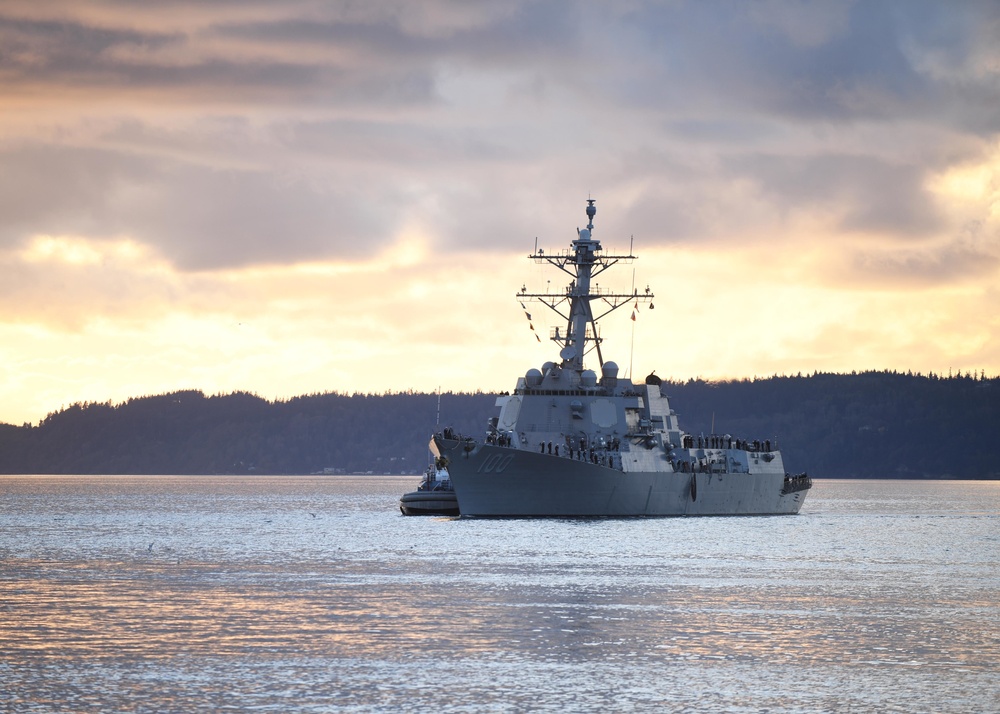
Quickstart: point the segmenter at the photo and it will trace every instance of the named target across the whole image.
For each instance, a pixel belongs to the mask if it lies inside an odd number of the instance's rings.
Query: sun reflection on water
[[[814,511],[790,518],[551,521],[482,521],[402,518],[392,508],[407,480],[272,480],[113,480],[75,483],[27,479],[3,484],[19,507],[0,517],[0,675],[12,683],[0,704],[42,710],[57,700],[76,710],[141,700],[162,711],[191,709],[185,690],[203,706],[235,700],[237,708],[280,708],[294,694],[307,710],[426,702],[453,711],[475,702],[514,708],[562,708],[571,690],[579,709],[646,707],[669,701],[697,709],[823,708],[833,701],[862,708],[875,703],[948,702],[950,711],[983,709],[996,691],[995,666],[1000,659],[1000,573],[997,568],[999,499],[975,513],[872,513],[842,507],[859,487],[841,486],[842,498],[815,499]],[[447,697],[434,685],[440,675],[453,680]]]

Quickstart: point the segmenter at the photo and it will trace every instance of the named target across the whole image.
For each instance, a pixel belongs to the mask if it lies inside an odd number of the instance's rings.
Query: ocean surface
[[[181,712],[484,711],[983,712],[1000,711],[1000,482],[817,481],[798,516],[606,520],[482,520],[400,516],[397,501],[420,477],[111,477],[0,476],[0,712]]]

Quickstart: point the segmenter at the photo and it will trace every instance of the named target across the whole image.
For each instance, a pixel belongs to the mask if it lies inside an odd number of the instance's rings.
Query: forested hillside
[[[1000,478],[1000,379],[966,375],[947,378],[888,372],[869,372],[847,375],[825,374],[713,383],[696,380],[668,385],[667,391],[685,429],[694,433],[710,431],[714,415],[715,432],[755,438],[777,438],[788,471],[805,471],[818,477],[869,478]]]
[[[320,394],[273,402],[245,393],[208,397],[195,390],[129,400],[121,405],[99,404],[75,405],[51,415],[34,427],[0,426],[0,473],[150,474],[279,473],[310,473],[332,468],[340,472],[421,473],[428,463],[427,443],[435,428],[438,400],[437,394],[346,395]],[[464,433],[482,433],[494,407],[496,396],[481,394],[443,394],[440,401],[442,422]]]
[[[189,391],[131,399],[121,404],[79,404],[50,415],[38,425],[0,425],[0,473],[121,474],[308,473],[331,469],[347,473],[415,473],[427,466],[427,442],[437,419],[438,394],[410,393],[375,395],[319,394],[272,402],[244,392],[215,397]],[[885,372],[845,375],[822,374],[712,383],[699,380],[663,383],[684,428],[692,433],[727,433],[740,438],[778,440],[788,471],[806,471],[817,477],[1000,478],[1000,379],[969,375],[946,378]],[[466,434],[481,435],[494,409],[494,394],[441,394],[441,423]]]

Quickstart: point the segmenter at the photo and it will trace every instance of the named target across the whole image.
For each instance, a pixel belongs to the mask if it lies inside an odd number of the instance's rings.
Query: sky
[[[526,259],[534,249],[565,250],[586,222],[586,199],[596,199],[595,236],[608,252],[633,249],[639,260],[600,276],[608,289],[652,289],[654,309],[621,310],[602,320],[603,354],[630,375],[713,379],[870,370],[1000,374],[1000,3],[989,1],[553,1],[460,2],[448,0],[121,2],[109,0],[0,0],[0,423],[33,423],[67,406],[196,388],[208,394],[249,391],[271,400],[318,392],[509,391],[526,371],[558,356],[554,344],[535,340],[515,292],[564,290],[567,276]],[[527,305],[541,335],[562,321],[543,305]]]

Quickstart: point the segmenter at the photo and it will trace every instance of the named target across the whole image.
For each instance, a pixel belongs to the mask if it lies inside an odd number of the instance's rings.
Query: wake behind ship
[[[587,199],[588,224],[565,251],[550,254],[538,249],[528,258],[557,267],[572,278],[563,293],[533,294],[522,288],[518,298],[541,302],[565,320],[564,328],[554,327],[549,338],[559,346],[559,359],[529,370],[518,380],[514,393],[497,398],[498,416],[491,419],[485,438],[479,440],[444,430],[431,437],[431,450],[446,462],[462,516],[487,517],[549,517],[797,514],[812,483],[806,474],[788,475],[776,443],[725,434],[694,435],[683,431],[658,378],[652,374],[640,384],[619,376],[619,366],[603,358],[597,322],[619,307],[653,301],[653,292],[616,293],[591,286],[592,279],[615,265],[635,261],[635,255],[604,255],[599,241],[593,237],[594,199]],[[601,374],[585,367],[584,357],[596,358]]]

